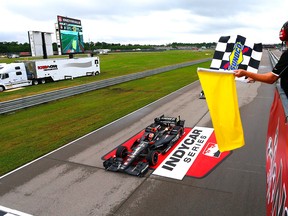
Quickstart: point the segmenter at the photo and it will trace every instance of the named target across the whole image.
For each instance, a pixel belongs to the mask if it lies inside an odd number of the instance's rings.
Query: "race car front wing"
[[[112,157],[103,162],[103,167],[104,165],[105,170],[117,172],[122,172],[126,173],[130,175],[142,177],[143,176],[148,172],[149,167],[149,163],[140,161],[136,165],[132,165],[128,167],[127,166],[123,166],[123,160],[122,158]]]

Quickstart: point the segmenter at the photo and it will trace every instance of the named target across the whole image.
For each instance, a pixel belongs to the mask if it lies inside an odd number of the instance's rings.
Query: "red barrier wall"
[[[286,121],[286,116],[281,98],[279,93],[276,88],[274,96],[274,100],[270,111],[270,115],[268,128],[266,146],[266,172],[267,176],[266,180],[266,196],[267,216],[279,216],[288,216],[288,200],[287,196],[288,178],[288,125]]]

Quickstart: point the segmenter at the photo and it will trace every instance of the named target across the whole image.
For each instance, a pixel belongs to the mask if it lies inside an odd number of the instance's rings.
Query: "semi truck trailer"
[[[71,79],[83,76],[96,75],[100,74],[100,62],[98,57],[88,57],[84,58],[55,59],[32,60],[12,63],[0,63],[0,92],[10,89],[26,86],[32,85],[43,84],[49,81],[56,81],[60,80]]]

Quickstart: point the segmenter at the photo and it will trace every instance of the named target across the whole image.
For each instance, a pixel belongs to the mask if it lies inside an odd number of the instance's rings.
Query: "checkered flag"
[[[209,69],[214,69],[218,70],[220,69],[229,70],[244,69],[251,72],[257,73],[260,63],[262,55],[262,43],[254,43],[242,36],[238,35],[236,36],[221,36],[217,44],[211,65]]]

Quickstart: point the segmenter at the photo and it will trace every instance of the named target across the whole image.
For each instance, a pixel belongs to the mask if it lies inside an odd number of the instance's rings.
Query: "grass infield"
[[[0,165],[0,176],[20,166],[45,154],[70,142],[88,133],[124,116],[198,79],[197,72],[197,67],[209,68],[210,62],[204,63],[171,71],[137,80],[71,97],[0,116],[0,134],[1,138]],[[143,54],[119,54],[103,56],[101,63],[101,75],[94,77],[87,77],[42,85],[28,87],[20,91],[9,92],[9,97],[19,97],[19,95],[23,95],[35,93],[35,89],[40,92],[45,91],[50,91],[54,88],[61,88],[69,86],[73,80],[73,85],[85,83],[91,78],[100,78],[102,79],[118,75],[122,75],[139,71],[160,67],[161,61],[157,60],[159,54],[168,55],[164,52],[152,54],[149,58],[152,63],[155,58],[154,66],[145,64]],[[185,58],[190,55],[189,61],[204,58],[208,58],[212,56],[211,51],[208,57],[204,52],[198,52],[196,57],[191,59],[191,51],[187,51],[178,53],[180,57],[177,56],[178,60],[172,61],[172,57],[176,59],[175,52],[170,53],[170,60],[165,60],[169,56],[164,57],[163,66],[179,63],[182,55],[185,63]],[[127,64],[120,64],[120,62],[127,62]],[[139,55],[137,60],[135,56]],[[2,96],[3,99],[8,96]]]

